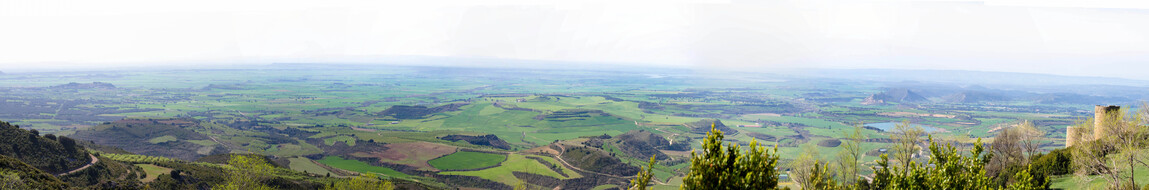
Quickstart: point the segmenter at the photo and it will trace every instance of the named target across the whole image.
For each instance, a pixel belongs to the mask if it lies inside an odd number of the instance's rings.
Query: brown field
[[[352,127],[353,130],[360,131],[371,132],[375,132],[378,131],[374,129],[364,128]]]
[[[390,144],[384,145],[389,149],[384,151],[367,153],[362,152],[354,153],[353,156],[362,157],[373,157],[380,158],[380,161],[388,163],[404,165],[420,168],[422,170],[439,171],[428,164],[427,161],[449,154],[453,153],[457,151],[457,147],[435,143],[423,142],[412,142],[410,143],[404,143]]]
[[[195,124],[194,122],[182,120],[159,120],[161,121],[157,121],[157,122],[165,124],[170,124],[168,125],[175,124],[179,124],[183,125],[185,124],[189,125],[191,124]]]
[[[658,150],[666,154],[671,156],[675,156],[688,157],[691,155],[691,151],[680,151],[662,150]]]
[[[113,123],[120,124],[151,124],[152,122],[152,121],[137,119],[122,119],[124,120],[113,121]]]
[[[552,155],[559,155],[559,151],[557,150],[552,149],[551,146],[542,146],[530,149],[521,152],[528,153],[536,153],[543,152],[548,153]]]

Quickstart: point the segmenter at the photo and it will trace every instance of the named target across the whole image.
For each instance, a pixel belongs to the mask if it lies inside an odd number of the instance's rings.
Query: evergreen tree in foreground
[[[357,190],[361,189],[382,190],[391,190],[395,188],[390,181],[382,180],[378,179],[377,175],[370,173],[366,173],[361,175],[347,179],[341,180],[323,189],[328,190]]]
[[[640,170],[636,177],[630,183],[628,190],[646,190],[649,183],[653,176],[652,171],[654,165],[656,161],[656,156],[652,156],[651,160],[645,170]]]
[[[931,154],[928,165],[912,162],[906,163],[907,167],[903,168],[890,167],[888,155],[883,154],[878,162],[878,166],[874,168],[875,176],[869,189],[968,189],[972,190],[997,189],[996,185],[986,173],[985,168],[985,163],[990,154],[983,154],[985,149],[979,138],[974,144],[968,156],[963,155],[951,144],[939,145],[931,136],[929,149]],[[1020,182],[1009,185],[1008,189],[1044,189],[1049,183],[1047,179],[1037,181],[1027,170],[1023,170],[1014,176],[1015,180]]]
[[[743,152],[737,144],[731,144],[727,146],[722,146],[723,133],[715,128],[713,123],[712,128],[702,143],[702,155],[698,155],[696,151],[692,151],[690,171],[683,179],[683,184],[679,187],[684,190],[707,189],[776,189],[778,184],[778,173],[775,168],[778,159],[776,146],[772,152],[757,144],[756,140],[751,142],[747,151]]]

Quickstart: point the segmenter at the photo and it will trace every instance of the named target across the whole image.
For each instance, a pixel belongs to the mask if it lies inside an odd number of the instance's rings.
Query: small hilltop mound
[[[826,140],[820,141],[817,145],[819,146],[832,148],[840,146],[842,143],[840,140],[836,139],[828,139]]]
[[[510,150],[511,148],[510,144],[494,135],[489,134],[481,136],[457,135],[449,135],[438,138],[442,140],[453,141],[464,141],[473,145],[488,146],[492,147],[506,150]]]
[[[664,160],[670,157],[660,151],[660,149],[668,149],[672,144],[662,136],[645,130],[632,130],[614,137],[607,141],[612,141],[622,152],[633,158],[649,158],[653,156],[660,160]]]
[[[468,104],[462,103],[456,103],[430,108],[423,106],[412,106],[396,105],[389,108],[377,114],[385,116],[390,116],[396,119],[419,119],[424,118],[429,115],[443,112],[452,111],[457,111],[461,107]]]
[[[561,155],[563,160],[576,167],[586,170],[609,174],[622,176],[631,175],[639,171],[640,168],[624,163],[620,159],[613,156],[609,153],[600,149],[581,146],[557,145],[558,146],[566,146],[561,150],[566,150]]]
[[[715,129],[723,132],[727,136],[732,136],[738,134],[738,131],[731,128],[723,124],[720,120],[716,119],[705,119],[695,122],[687,123],[686,125],[691,128],[691,132],[697,134],[707,134],[711,129],[712,124]]]
[[[188,129],[198,127],[199,122],[182,119],[126,119],[93,127],[87,130],[81,130],[70,136],[87,141],[92,141],[96,144],[113,146],[137,154],[175,158],[187,161],[192,161],[204,156],[231,152],[226,147],[207,136]]]
[[[874,94],[866,98],[862,103],[869,105],[879,104],[894,103],[907,103],[928,102],[929,100],[921,95],[912,91],[908,89],[896,88],[892,88],[885,91],[881,93]]]

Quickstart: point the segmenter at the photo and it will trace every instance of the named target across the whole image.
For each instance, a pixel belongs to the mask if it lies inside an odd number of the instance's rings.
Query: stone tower
[[[1088,137],[1088,136],[1086,128],[1081,127],[1069,126],[1067,128],[1066,140],[1066,144],[1065,144],[1067,148],[1072,146],[1076,144],[1078,141],[1082,141],[1083,140],[1087,141],[1092,138]]]
[[[1120,106],[1115,106],[1113,105],[1107,106],[1095,105],[1095,119],[1093,136],[1095,140],[1099,139],[1109,134],[1110,127],[1106,125],[1112,123],[1108,120],[1116,119],[1114,116],[1120,108]]]

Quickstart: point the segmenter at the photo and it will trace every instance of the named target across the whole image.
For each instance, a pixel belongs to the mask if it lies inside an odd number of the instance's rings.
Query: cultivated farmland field
[[[428,161],[428,163],[436,168],[443,170],[469,170],[494,166],[506,160],[507,156],[503,155],[479,152],[463,151],[459,151],[452,154],[448,155]]]

